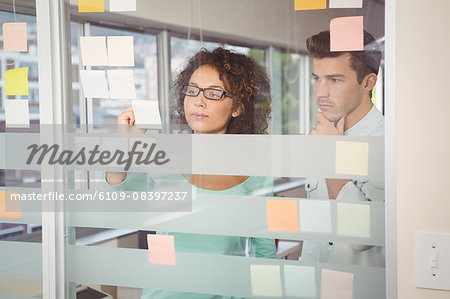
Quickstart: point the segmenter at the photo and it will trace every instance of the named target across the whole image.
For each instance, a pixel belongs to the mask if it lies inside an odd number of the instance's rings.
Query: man
[[[368,32],[364,31],[364,51],[346,52],[330,52],[330,31],[324,31],[308,38],[306,42],[309,55],[313,57],[313,69],[314,87],[320,112],[317,112],[317,123],[310,135],[330,135],[363,136],[384,135],[384,117],[371,102],[372,90],[376,86],[378,70],[381,60],[381,53],[374,38]],[[384,266],[384,248],[377,246],[359,246],[341,243],[339,244],[305,241],[303,247],[301,261],[347,263],[371,266]],[[346,179],[306,179],[305,188],[309,198],[324,199],[332,199],[350,201],[384,201],[384,182],[359,181]]]

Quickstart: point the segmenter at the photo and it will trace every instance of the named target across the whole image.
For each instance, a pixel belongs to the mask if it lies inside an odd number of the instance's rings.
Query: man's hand
[[[318,120],[316,123],[316,127],[312,130],[311,135],[343,135],[345,130],[344,128],[345,120],[345,115],[340,119],[338,121],[335,127],[332,122],[327,119],[321,111],[316,113]],[[328,190],[328,194],[330,199],[336,199],[340,191],[345,184],[351,180],[344,179],[326,179],[327,186]]]
[[[334,127],[333,123],[329,120],[328,120],[322,112],[318,112],[316,113],[318,120],[314,129],[312,130],[311,135],[343,135],[344,133],[345,115],[340,119],[338,121]]]

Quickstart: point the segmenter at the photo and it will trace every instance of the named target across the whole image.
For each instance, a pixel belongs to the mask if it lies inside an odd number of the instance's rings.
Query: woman
[[[177,111],[181,122],[188,125],[193,134],[266,134],[270,112],[270,81],[264,69],[255,61],[248,56],[231,52],[222,48],[218,48],[213,51],[202,50],[190,59],[186,67],[178,76],[176,82],[179,97]],[[271,179],[259,177],[216,175],[186,174],[182,178],[192,184],[196,193],[248,195],[257,189],[266,187],[272,183]],[[175,240],[176,251],[234,255],[244,256],[247,238],[241,237],[204,235],[180,233],[173,233]],[[258,257],[275,258],[276,247],[273,239],[257,238],[249,238],[249,254]],[[124,173],[108,172],[105,179],[116,191],[119,185],[121,190],[136,188],[132,181],[143,182],[142,178],[136,177],[146,174],[128,174]],[[141,298],[225,298],[218,296],[182,293],[145,289]],[[118,124],[132,126],[136,123],[133,112],[131,107],[119,115]],[[154,178],[148,186],[156,184]]]

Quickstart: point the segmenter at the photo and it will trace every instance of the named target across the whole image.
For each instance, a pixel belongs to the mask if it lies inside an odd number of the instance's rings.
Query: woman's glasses
[[[212,100],[216,100],[216,101],[220,100],[225,96],[232,98],[231,94],[228,93],[220,89],[212,88],[201,88],[196,86],[188,85],[184,85],[182,89],[182,93],[187,96],[195,97],[199,95],[201,91],[202,91],[205,98]]]

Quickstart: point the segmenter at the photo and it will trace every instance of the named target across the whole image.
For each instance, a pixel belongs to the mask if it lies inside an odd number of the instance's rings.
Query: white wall
[[[450,80],[449,72],[450,68],[450,1],[446,0],[423,1],[419,0],[397,0],[397,118],[397,169],[398,279],[398,299],[450,299],[450,291],[442,291],[419,289],[415,288],[414,253],[414,232],[419,230],[426,231],[450,232],[450,139],[450,94],[449,90]]]

